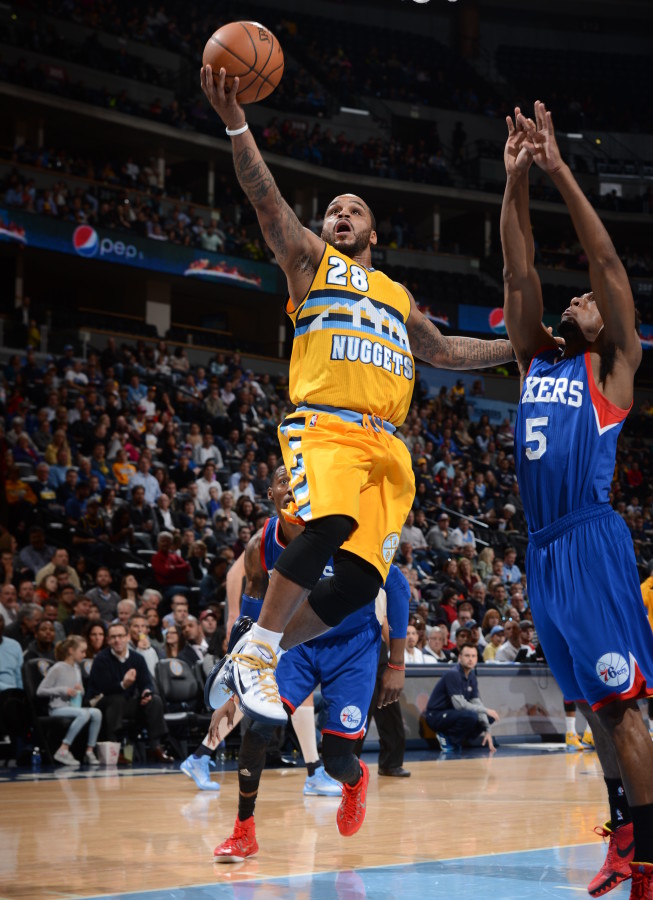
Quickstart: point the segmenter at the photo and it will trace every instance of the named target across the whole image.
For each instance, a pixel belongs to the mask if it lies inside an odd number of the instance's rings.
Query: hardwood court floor
[[[446,759],[410,763],[411,779],[379,778],[372,764],[366,821],[360,833],[349,839],[340,838],[334,822],[338,798],[302,797],[305,769],[265,771],[256,812],[259,855],[237,867],[212,864],[212,848],[230,834],[236,814],[237,778],[235,770],[219,774],[220,793],[199,792],[183,773],[136,775],[106,771],[88,776],[61,776],[45,781],[20,780],[0,784],[0,897],[15,900],[56,900],[141,891],[157,892],[191,885],[233,883],[263,878],[412,863],[591,843],[595,839],[591,829],[606,818],[605,790],[595,753],[538,753],[520,756],[502,748],[492,758]]]

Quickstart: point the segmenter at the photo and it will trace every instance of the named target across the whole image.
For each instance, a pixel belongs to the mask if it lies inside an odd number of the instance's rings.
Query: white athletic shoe
[[[274,725],[287,724],[287,713],[281,701],[275,675],[277,656],[269,645],[264,642],[252,639],[247,633],[236,645],[224,668],[224,683],[238,696],[242,712],[253,719]]]
[[[80,763],[72,754],[69,749],[65,749],[59,748],[54,754],[54,759],[63,765],[71,767],[80,768]]]

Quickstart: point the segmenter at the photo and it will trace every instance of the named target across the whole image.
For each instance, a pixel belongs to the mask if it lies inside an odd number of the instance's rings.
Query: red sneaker
[[[252,815],[243,823],[237,818],[235,824],[233,834],[214,849],[214,861],[222,863],[241,862],[245,859],[254,856],[258,851],[258,845],[256,841],[254,819]]]
[[[630,866],[632,873],[632,883],[630,896],[630,900],[653,900],[653,864],[649,864],[632,862]]]
[[[337,826],[340,833],[344,836],[351,836],[357,832],[363,824],[366,812],[366,796],[369,779],[369,770],[365,763],[360,760],[361,776],[356,785],[352,786],[343,784],[343,797],[337,815]]]
[[[630,865],[634,858],[634,848],[633,823],[628,823],[613,831],[607,822],[604,827],[597,827],[593,830],[601,836],[609,839],[608,849],[605,861],[599,872],[589,884],[587,889],[590,895],[598,897],[610,891],[622,882],[630,878],[632,874]]]

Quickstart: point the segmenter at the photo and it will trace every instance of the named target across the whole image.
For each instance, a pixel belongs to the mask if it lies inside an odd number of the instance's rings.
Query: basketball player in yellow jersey
[[[213,677],[216,699],[222,684],[239,695],[242,711],[254,718],[274,723],[287,721],[273,674],[280,651],[318,636],[375,597],[383,583],[398,545],[399,533],[414,499],[414,482],[410,456],[404,444],[392,435],[408,413],[414,382],[413,355],[439,368],[470,370],[512,361],[512,346],[507,340],[488,341],[444,336],[418,310],[409,291],[371,267],[371,247],[377,242],[373,215],[364,200],[350,193],[339,195],[327,206],[321,238],[304,228],[279,191],[257,147],[236,97],[238,79],[229,94],[225,94],[225,70],[221,68],[217,83],[209,66],[201,69],[201,87],[232,138],[235,168],[239,183],[255,209],[265,239],[287,277],[289,294],[287,312],[296,327],[290,369],[290,395],[297,408],[279,426],[279,437],[295,500],[292,512],[307,526],[282,554],[274,570],[258,622],[235,647]],[[333,556],[334,577],[319,579],[325,567]],[[361,774],[356,800],[360,803],[366,781]]]

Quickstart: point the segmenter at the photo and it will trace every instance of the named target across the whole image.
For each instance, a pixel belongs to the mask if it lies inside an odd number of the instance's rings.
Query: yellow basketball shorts
[[[359,421],[347,421],[339,414],[299,410],[285,418],[279,427],[278,434],[285,465],[291,477],[291,485],[299,517],[306,523],[330,515],[344,515],[352,518],[358,525],[342,547],[374,565],[385,579],[399,543],[399,534],[414,500],[415,486],[410,455],[404,444],[385,429],[378,419],[345,411],[341,413]]]

